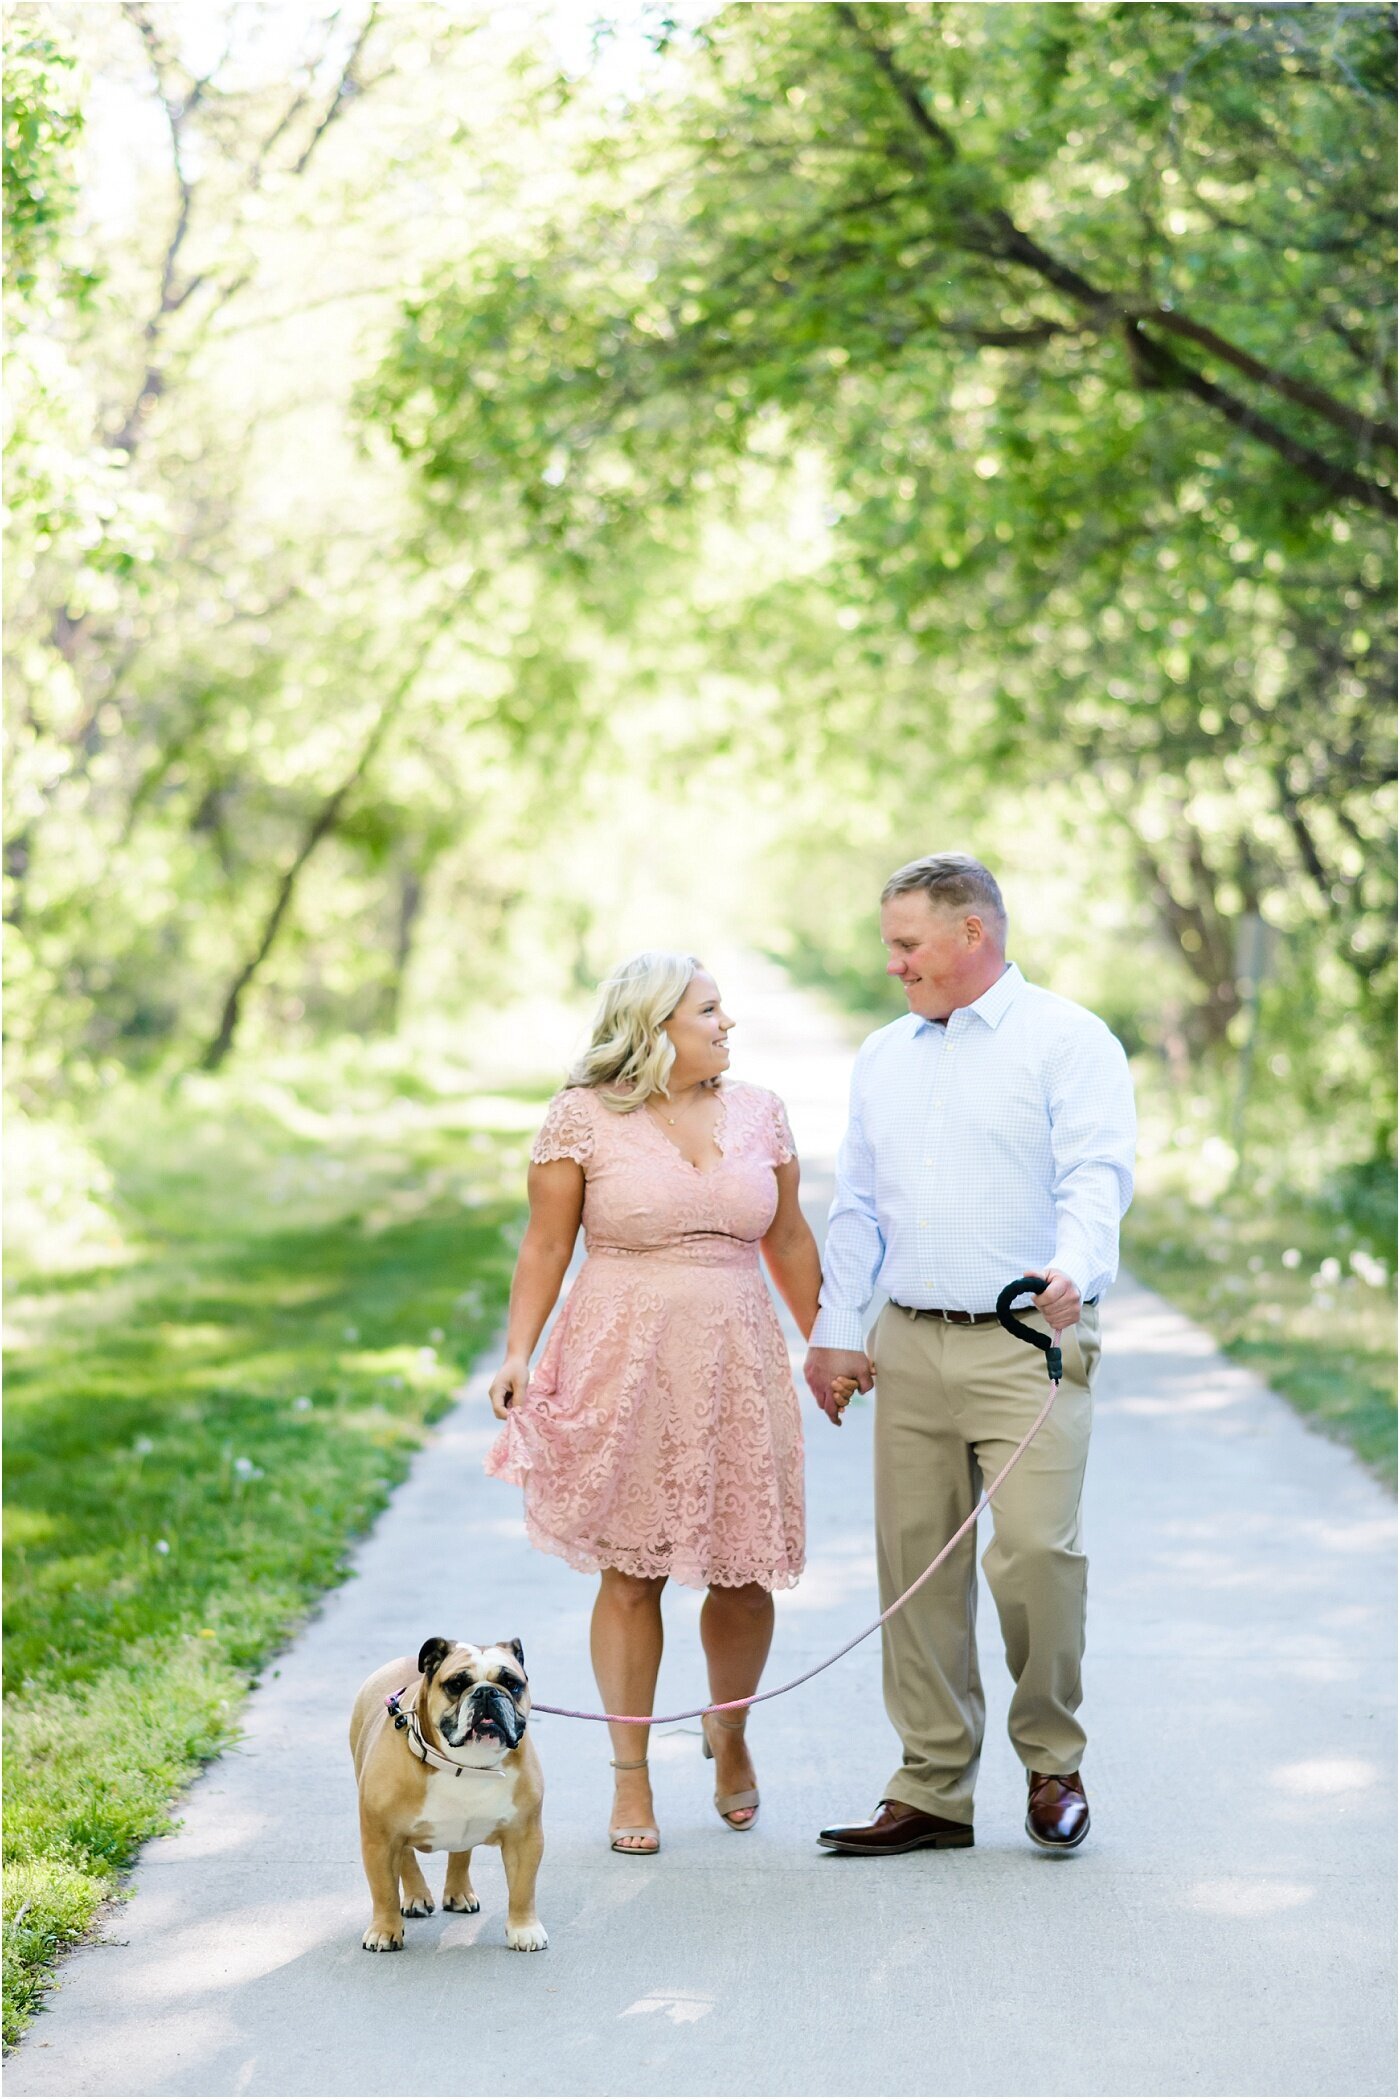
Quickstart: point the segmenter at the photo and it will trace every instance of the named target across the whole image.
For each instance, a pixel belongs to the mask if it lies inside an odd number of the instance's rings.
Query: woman
[[[531,1542],[600,1577],[590,1645],[602,1703],[613,1713],[652,1712],[662,1646],[661,1594],[668,1579],[708,1590],[700,1621],[713,1702],[736,1700],[756,1690],[773,1634],[772,1590],[797,1581],[804,1552],[801,1421],[785,1344],[759,1265],[759,1250],[804,1336],[816,1318],[821,1264],[798,1201],[799,1169],[782,1103],[765,1089],[727,1079],[729,1020],[714,981],[693,957],[644,951],[604,984],[590,1044],[551,1105],[531,1155],[529,1220],[512,1285],[505,1362],[489,1389],[494,1412],[506,1425],[487,1459],[487,1471],[523,1485]],[[647,1728],[611,1725],[616,1799],[609,1834],[614,1851],[651,1854],[659,1848],[647,1764]],[[704,1752],[717,1763],[716,1809],[731,1829],[752,1829],[759,1803],[742,1715],[706,1719]],[[557,1299],[582,1221],[588,1253],[532,1379],[528,1360]]]

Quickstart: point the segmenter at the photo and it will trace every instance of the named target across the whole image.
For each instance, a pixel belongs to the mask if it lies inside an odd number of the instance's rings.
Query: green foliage
[[[6,286],[27,294],[36,288],[41,265],[52,255],[74,206],[77,190],[74,161],[84,122],[78,93],[76,52],[53,31],[47,12],[19,4],[7,10],[4,41],[3,180]]]
[[[5,567],[8,820],[5,875],[10,1084],[31,1107],[90,1096],[120,1071],[181,1068],[260,1040],[397,1026],[425,950],[466,1000],[506,973],[498,943],[543,787],[597,746],[610,696],[596,685],[597,640],[548,582],[509,560],[427,562],[400,468],[381,448],[370,459],[348,405],[364,361],[359,331],[380,328],[419,256],[455,245],[456,214],[418,211],[425,184],[454,194],[490,166],[495,140],[468,145],[459,112],[468,99],[484,126],[510,75],[509,47],[484,60],[470,26],[423,10],[410,33],[363,6],[303,11],[294,59],[273,11],[228,7],[226,52],[207,76],[194,72],[187,10],[26,8],[13,91],[36,141],[75,135],[67,40],[103,88],[88,146],[106,275],[91,289],[91,210],[60,211],[59,158],[46,178],[45,262],[24,298],[11,295],[10,559]],[[353,220],[353,249],[328,235]]]
[[[15,2037],[57,1952],[84,1929],[144,1840],[169,1825],[170,1797],[229,1737],[246,1683],[312,1599],[341,1576],[346,1542],[367,1526],[498,1319],[513,1260],[521,1140],[501,1125],[530,1123],[538,1103],[484,1119],[456,1072],[406,1098],[389,1078],[324,1065],[237,1084],[194,1081],[163,1103],[126,1086],[96,1123],[87,1236],[58,1265],[49,1225],[9,1293],[15,1329],[6,1417],[7,1531],[6,2037]],[[29,1171],[37,1179],[50,1148],[39,1131]]]
[[[439,529],[511,531],[604,602],[616,573],[706,553],[705,520],[788,463],[817,462],[825,509],[803,586],[761,570],[706,630],[725,667],[757,663],[782,687],[788,762],[802,768],[857,740],[884,764],[883,794],[936,797],[950,768],[966,769],[989,801],[1046,778],[1076,798],[1088,833],[1124,837],[1129,881],[1158,918],[1183,1001],[1146,1025],[1159,1051],[1220,1064],[1252,1027],[1239,947],[1257,917],[1275,930],[1276,991],[1263,1017],[1267,1054],[1293,1061],[1296,1106],[1309,1116],[1351,1106],[1363,1155],[1393,1142],[1393,219],[1380,200],[1391,162],[1393,22],[1385,10],[1016,5],[726,7],[675,52],[670,89],[597,126],[570,197],[525,247],[448,270],[416,298],[369,405],[419,472]]]

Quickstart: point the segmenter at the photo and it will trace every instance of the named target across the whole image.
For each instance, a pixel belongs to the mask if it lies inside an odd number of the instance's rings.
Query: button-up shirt
[[[1027,981],[1013,963],[974,1004],[955,1010],[945,1025],[907,1014],[869,1037],[859,1051],[852,1078],[848,1129],[839,1154],[825,1249],[821,1310],[811,1338],[815,1346],[863,1350],[865,1309],[877,1289],[904,1306],[990,1312],[1006,1282],[1053,1267],[1072,1279],[1084,1300],[1102,1295],[1117,1273],[1119,1224],[1131,1198],[1136,1130],[1132,1086],[1124,1050],[1103,1022],[1085,1009]]]

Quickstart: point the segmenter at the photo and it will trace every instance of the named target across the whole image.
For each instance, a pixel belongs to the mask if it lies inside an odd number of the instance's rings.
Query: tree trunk
[[[362,781],[437,640],[455,614],[455,606],[433,623],[416,657],[383,706],[353,767],[323,803],[305,830],[295,856],[280,881],[261,932],[248,957],[234,977],[225,996],[219,1024],[201,1059],[199,1069],[216,1072],[228,1056],[237,1032],[245,994],[270,953],[291,904],[303,870],[321,842],[335,826],[348,799]]]
[[[420,916],[424,892],[423,879],[417,867],[410,862],[401,868],[398,879],[397,918],[392,971],[384,1003],[384,1031],[389,1034],[397,1033],[401,1019],[406,972],[411,958],[415,931]]]
[[[1145,885],[1167,931],[1173,936],[1194,979],[1206,991],[1207,997],[1185,1017],[1188,1027],[1193,1019],[1203,1047],[1214,1048],[1224,1042],[1241,1004],[1235,974],[1233,929],[1216,907],[1213,882],[1197,835],[1191,830],[1186,840],[1188,883],[1174,882],[1145,844],[1138,839],[1135,856]]]

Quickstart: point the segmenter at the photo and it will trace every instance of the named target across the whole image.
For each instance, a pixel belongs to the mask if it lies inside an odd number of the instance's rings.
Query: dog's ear
[[[454,1642],[441,1636],[434,1636],[425,1641],[420,1649],[418,1657],[418,1668],[421,1675],[430,1679],[452,1648]]]
[[[513,1653],[523,1672],[525,1667],[523,1646],[521,1641],[517,1638],[513,1638],[499,1643]]]

